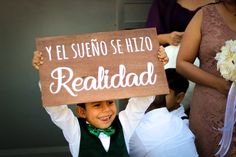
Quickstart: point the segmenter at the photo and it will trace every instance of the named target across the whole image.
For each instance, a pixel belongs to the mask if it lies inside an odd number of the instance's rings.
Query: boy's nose
[[[104,104],[103,106],[103,110],[106,111],[110,111],[111,109],[111,108],[108,104]]]

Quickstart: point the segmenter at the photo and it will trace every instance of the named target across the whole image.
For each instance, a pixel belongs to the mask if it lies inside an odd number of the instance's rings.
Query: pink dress
[[[219,140],[221,139],[221,133],[215,129],[223,127],[225,109],[226,105],[226,96],[223,95],[216,90],[205,86],[196,85],[191,102],[190,121],[190,127],[196,137],[196,144],[200,157],[214,157],[214,154],[217,153]],[[200,46],[199,54],[200,64],[200,68],[207,72],[220,77],[220,74],[217,70],[216,65],[216,61],[214,58],[216,54],[225,43],[225,41],[231,39],[236,40],[236,32],[231,29],[225,24],[223,19],[215,7],[215,5],[210,5],[203,7],[203,19],[201,31],[202,35],[202,40]],[[231,147],[227,155],[229,157],[236,157],[236,133],[232,140]]]

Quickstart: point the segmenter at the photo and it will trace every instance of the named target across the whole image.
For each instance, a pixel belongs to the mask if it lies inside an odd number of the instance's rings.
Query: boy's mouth
[[[105,116],[99,117],[100,120],[106,123],[110,122],[112,115],[107,115],[109,116]]]

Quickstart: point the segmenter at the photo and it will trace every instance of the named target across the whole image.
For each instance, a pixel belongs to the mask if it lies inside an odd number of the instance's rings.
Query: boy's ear
[[[183,92],[181,92],[177,94],[176,99],[177,103],[180,104],[184,98],[185,97],[185,93]]]
[[[83,118],[87,118],[86,117],[85,111],[86,112],[84,108],[79,106],[77,106],[76,109],[76,111],[79,116],[79,117]]]

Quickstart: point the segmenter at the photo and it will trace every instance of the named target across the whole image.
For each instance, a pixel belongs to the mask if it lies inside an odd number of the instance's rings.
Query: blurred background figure
[[[161,45],[171,45],[178,46],[181,41],[184,32],[187,25],[199,8],[209,3],[214,2],[214,0],[154,0],[150,9],[146,25],[146,27],[156,27],[159,41]]]

